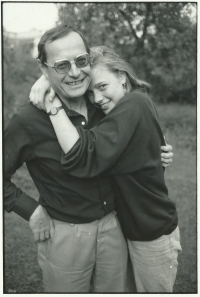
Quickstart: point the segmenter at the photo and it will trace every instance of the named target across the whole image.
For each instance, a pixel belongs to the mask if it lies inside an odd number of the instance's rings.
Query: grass
[[[178,213],[181,238],[182,251],[179,257],[179,265],[177,278],[174,290],[175,292],[184,293],[191,293],[197,292],[197,211],[197,173],[196,150],[196,108],[193,106],[174,104],[157,106],[160,121],[162,126],[168,143],[172,144],[174,151],[173,165],[166,169],[166,182],[169,190],[170,198],[176,202]]]
[[[166,169],[166,182],[169,189],[169,194],[171,199],[176,202],[179,219],[179,224],[181,235],[181,242],[183,251],[180,254],[178,272],[174,292],[179,293],[197,293],[197,238],[196,221],[197,217],[196,192],[196,108],[193,106],[174,104],[169,105],[158,105],[157,108],[161,124],[168,143],[172,144],[174,152],[174,156],[172,165]],[[37,263],[37,247],[33,239],[28,223],[14,213],[9,214],[5,213],[4,222],[4,292],[16,293],[36,293],[43,292],[42,283],[42,275]],[[30,195],[37,198],[38,194],[32,182],[27,174],[25,165],[14,176],[14,182]]]

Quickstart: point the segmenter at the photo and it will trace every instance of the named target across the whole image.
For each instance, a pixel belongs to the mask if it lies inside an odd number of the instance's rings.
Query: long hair
[[[126,84],[127,92],[131,92],[132,90],[139,89],[143,91],[149,92],[150,90],[150,85],[146,82],[138,79],[132,67],[113,50],[105,46],[97,46],[99,47],[94,47],[90,48],[91,62],[91,67],[93,67],[97,65],[104,65],[110,71],[114,73],[120,72],[124,72],[126,75]]]

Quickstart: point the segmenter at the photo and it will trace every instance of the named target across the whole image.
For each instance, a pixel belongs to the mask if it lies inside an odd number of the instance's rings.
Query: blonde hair
[[[139,89],[143,91],[149,92],[150,90],[150,85],[147,83],[137,78],[131,66],[124,60],[113,50],[105,46],[97,46],[99,47],[94,47],[90,48],[91,62],[91,67],[94,67],[98,65],[104,65],[110,71],[115,73],[120,72],[124,72],[126,75],[126,84],[127,92],[130,92],[135,89]]]

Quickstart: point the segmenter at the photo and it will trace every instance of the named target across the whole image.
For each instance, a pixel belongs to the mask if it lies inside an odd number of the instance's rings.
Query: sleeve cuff
[[[13,211],[23,218],[28,221],[35,210],[40,204],[34,199],[27,195],[28,194],[23,193],[18,203],[13,207]]]

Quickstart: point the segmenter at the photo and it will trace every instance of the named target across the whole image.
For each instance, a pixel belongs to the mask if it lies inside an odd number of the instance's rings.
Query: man
[[[92,292],[124,292],[127,260],[127,247],[114,211],[114,192],[111,181],[108,177],[98,176],[97,178],[85,179],[74,178],[63,171],[60,164],[60,159],[62,152],[50,121],[48,117],[55,117],[59,109],[51,110],[49,114],[37,109],[30,102],[19,108],[6,128],[4,146],[5,158],[4,164],[5,176],[5,210],[15,212],[28,221],[34,234],[34,240],[38,242],[38,260],[43,274],[44,292],[89,292],[90,285],[92,279]],[[78,31],[66,26],[59,26],[46,32],[42,37],[38,45],[38,62],[43,73],[49,80],[52,86],[62,101],[64,108],[75,126],[81,125],[87,129],[93,127],[103,117],[102,113],[85,100],[84,96],[90,81],[89,49],[84,38]],[[25,161],[30,174],[40,194],[38,202],[23,192],[11,182],[11,177]]]
[[[35,241],[38,242],[38,260],[43,273],[44,288],[46,292],[89,292],[90,285],[92,279],[92,292],[124,292],[125,286],[127,255],[127,248],[118,221],[114,212],[114,191],[111,180],[106,177],[100,176],[90,179],[79,179],[66,174],[61,168],[60,159],[62,152],[49,118],[56,116],[60,109],[51,110],[50,114],[39,110],[30,103],[22,106],[13,117],[7,127],[5,133],[4,149],[5,155],[4,167],[5,171],[5,210],[15,212],[28,221],[33,232]],[[66,26],[59,26],[46,32],[42,37],[38,45],[39,57],[39,65],[43,73],[49,80],[52,86],[62,101],[64,108],[74,125],[89,129],[96,125],[103,117],[103,113],[90,104],[83,96],[87,89],[90,81],[89,48],[81,33]],[[15,172],[25,161],[30,174],[40,194],[39,202],[24,193],[13,184],[10,179]]]

